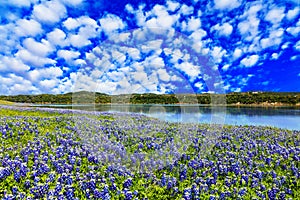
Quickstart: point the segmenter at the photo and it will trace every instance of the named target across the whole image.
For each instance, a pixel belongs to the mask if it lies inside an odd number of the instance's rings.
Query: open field
[[[13,102],[3,100],[0,100],[0,105],[13,105],[15,103]]]
[[[288,199],[300,199],[300,169],[299,157],[300,149],[300,131],[292,131],[267,127],[241,126],[230,126],[216,127],[212,125],[179,124],[164,122],[136,114],[115,114],[78,111],[2,106],[0,110],[0,198],[5,199],[134,199]]]

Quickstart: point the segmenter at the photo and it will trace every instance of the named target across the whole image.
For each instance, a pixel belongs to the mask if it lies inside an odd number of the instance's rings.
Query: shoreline
[[[238,103],[234,104],[194,104],[186,103],[166,104],[141,104],[121,103],[98,103],[92,104],[88,103],[74,104],[67,104],[47,103],[14,103],[9,105],[36,107],[41,106],[43,107],[48,106],[54,106],[58,107],[60,106],[64,107],[73,106],[78,107],[83,106],[88,106],[92,105],[97,106],[105,105],[106,106],[112,105],[119,106],[117,105],[135,106],[133,105],[140,106],[154,105],[169,106],[178,106],[182,105],[187,106],[192,106],[211,107],[219,106],[222,107],[274,107],[291,107],[300,108],[300,103],[294,104],[271,103],[253,104],[242,104]]]

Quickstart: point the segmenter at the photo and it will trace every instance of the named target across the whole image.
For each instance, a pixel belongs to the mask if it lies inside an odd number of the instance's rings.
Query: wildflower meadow
[[[213,199],[300,199],[299,159],[300,147],[300,131],[295,131],[259,126],[233,126],[225,125],[219,128],[214,128],[207,124],[182,124],[165,122],[137,114],[104,113],[55,109],[49,109],[2,106],[0,110],[0,196],[2,200],[25,199],[65,199],[69,200],[78,199],[123,199],[127,200],[136,199]],[[208,134],[215,142],[213,146],[205,148]]]

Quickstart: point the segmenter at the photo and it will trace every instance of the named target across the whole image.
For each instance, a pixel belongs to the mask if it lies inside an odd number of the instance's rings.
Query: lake
[[[35,106],[50,107],[79,109],[86,110],[94,110],[104,112],[125,112],[140,113],[152,117],[171,122],[182,122],[205,123],[227,124],[236,125],[259,125],[290,129],[291,130],[300,130],[300,107],[263,107],[227,106],[187,105],[188,104],[180,105],[159,105],[155,104],[151,105],[139,105],[131,104],[127,105],[121,104],[113,104],[111,105],[107,104],[105,105],[40,105],[33,105]]]

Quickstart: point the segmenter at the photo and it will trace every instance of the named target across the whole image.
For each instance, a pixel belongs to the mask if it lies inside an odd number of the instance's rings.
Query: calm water
[[[127,112],[140,113],[167,121],[174,122],[185,122],[208,123],[228,124],[235,125],[260,125],[271,126],[281,128],[285,128],[293,130],[300,130],[300,108],[290,107],[227,107],[215,106],[213,107],[197,105],[103,105],[91,106],[85,105],[85,106],[55,105],[47,105],[47,107],[58,107],[88,110],[94,110],[106,112]]]

